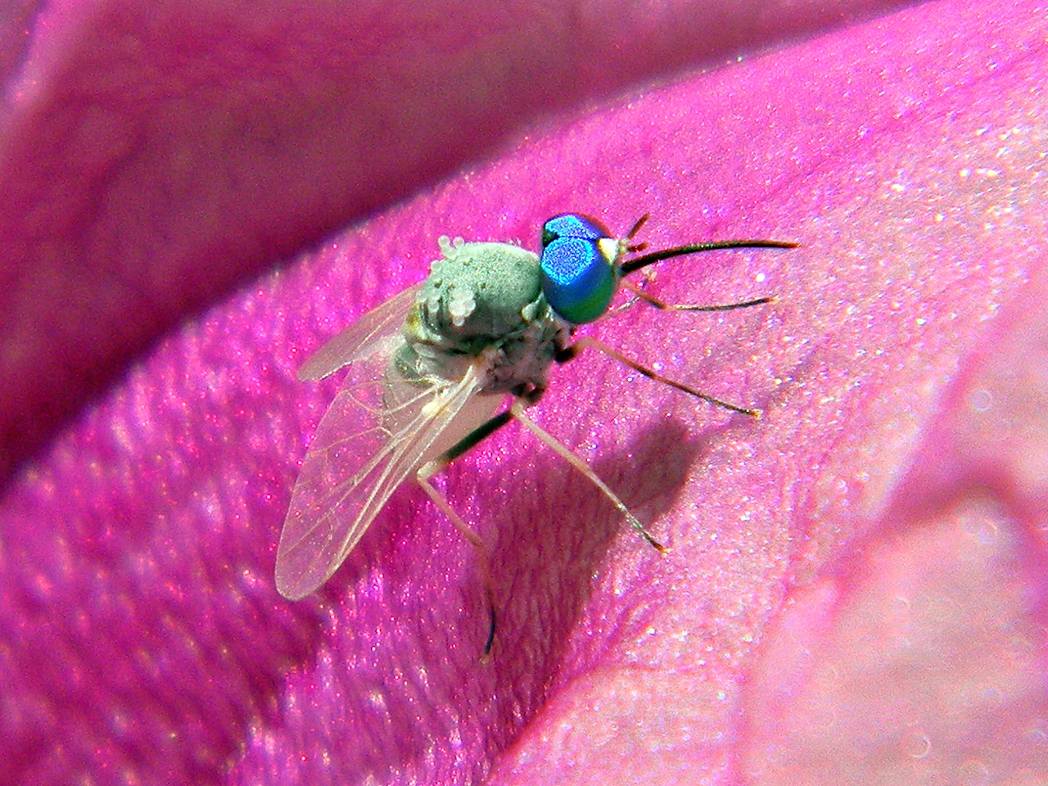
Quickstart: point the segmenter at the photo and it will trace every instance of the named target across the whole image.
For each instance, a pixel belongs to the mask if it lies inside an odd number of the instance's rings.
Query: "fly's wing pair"
[[[470,403],[490,396],[477,396],[480,384],[472,366],[457,380],[439,380],[423,384],[405,378],[389,360],[405,342],[399,332],[419,290],[417,285],[387,300],[322,347],[302,365],[299,375],[301,379],[319,379],[349,365],[343,386],[319,424],[296,481],[277,550],[275,576],[278,591],[292,601],[312,593],[336,571],[398,486],[450,438],[448,433],[461,430],[465,421],[475,422],[476,416],[462,417],[477,406]]]
[[[298,378],[303,381],[322,379],[355,361],[365,359],[383,347],[383,343],[395,338],[416,298],[422,283],[408,288],[374,308],[353,324],[327,342],[310,356],[299,369]]]

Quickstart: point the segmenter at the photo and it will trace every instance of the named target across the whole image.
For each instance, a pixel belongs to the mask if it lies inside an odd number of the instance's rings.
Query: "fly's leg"
[[[775,296],[763,297],[734,303],[717,305],[673,304],[667,303],[649,294],[642,287],[624,279],[620,281],[622,287],[627,289],[633,293],[635,297],[661,310],[712,312],[735,310],[775,302]]]
[[[485,659],[489,656],[493,646],[496,627],[496,615],[493,585],[490,564],[490,549],[478,534],[456,513],[442,493],[430,482],[430,478],[447,467],[450,463],[509,422],[511,416],[509,411],[504,411],[479,426],[442,454],[419,468],[416,474],[416,480],[431,499],[453,524],[477,552],[484,589],[489,611],[490,626],[483,652]]]
[[[606,496],[644,540],[661,553],[666,553],[667,549],[655,539],[620,499],[595,473],[587,464],[567,447],[532,420],[525,412],[525,403],[519,399],[510,406],[509,413],[534,434],[541,441],[552,449],[589,480]]]
[[[489,631],[483,649],[485,659],[489,656],[493,646],[496,627],[496,614],[490,564],[490,550],[477,533],[456,513],[442,493],[430,482],[429,477],[447,465],[433,461],[420,469],[417,478],[419,484],[438,507],[473,547],[477,553],[484,590],[489,612]]]
[[[556,358],[559,363],[565,363],[575,358],[584,349],[589,347],[597,350],[649,378],[672,387],[716,406],[756,418],[760,417],[761,413],[759,409],[747,408],[732,404],[702,392],[686,384],[673,380],[630,358],[596,338],[586,336],[557,353]]]

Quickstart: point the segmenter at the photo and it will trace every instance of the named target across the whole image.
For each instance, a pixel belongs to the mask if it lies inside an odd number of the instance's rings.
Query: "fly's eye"
[[[561,238],[575,238],[593,241],[609,237],[609,231],[595,220],[578,214],[567,213],[555,216],[546,221],[542,230],[542,245],[544,249],[554,241]]]
[[[594,321],[604,314],[616,290],[618,282],[618,270],[614,263],[614,256],[608,258],[608,243],[618,243],[606,237],[597,238],[559,237],[545,244],[540,261],[542,276],[542,290],[549,304],[558,315],[572,323],[579,324]]]

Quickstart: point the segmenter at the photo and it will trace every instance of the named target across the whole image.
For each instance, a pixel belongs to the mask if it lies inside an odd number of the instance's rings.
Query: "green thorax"
[[[543,386],[549,365],[567,337],[568,326],[553,314],[541,290],[541,274],[538,255],[519,247],[501,243],[465,243],[441,237],[442,258],[435,261],[404,327],[407,354],[418,357],[417,374],[456,378],[467,363],[482,355],[491,359],[488,390],[512,390],[519,386]]]

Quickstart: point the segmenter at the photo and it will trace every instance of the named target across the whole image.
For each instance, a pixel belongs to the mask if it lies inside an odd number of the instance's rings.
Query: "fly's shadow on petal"
[[[699,436],[681,420],[662,420],[641,432],[625,449],[599,457],[591,467],[617,492],[627,506],[671,551],[664,556],[644,542],[597,489],[559,459],[543,457],[530,463],[530,469],[514,483],[515,490],[500,502],[489,532],[499,533],[492,566],[501,616],[495,650],[496,685],[492,691],[495,701],[513,700],[515,712],[533,713],[547,698],[545,688],[555,681],[578,625],[587,616],[617,617],[647,627],[636,607],[647,604],[642,578],[673,571],[673,561],[680,558],[674,538],[688,537],[689,527],[675,527],[671,514],[713,439],[743,423],[731,418],[722,426],[703,430]],[[638,549],[620,552],[632,562],[625,593],[614,597],[594,598],[602,585],[601,574],[611,571],[612,547],[628,539],[634,539]],[[630,636],[632,632],[617,625],[618,635]],[[579,653],[578,639],[570,651]],[[598,650],[610,642],[594,643]]]
[[[570,466],[540,445],[525,454],[530,438],[523,430],[500,433],[490,450],[468,454],[449,471],[446,484],[450,502],[493,548],[491,568],[499,623],[490,663],[481,662],[488,609],[474,551],[467,545],[449,551],[455,530],[411,483],[397,492],[344,565],[318,593],[344,617],[328,643],[340,666],[339,727],[367,731],[369,745],[341,748],[342,770],[363,773],[355,783],[413,769],[432,752],[434,724],[456,717],[456,734],[482,734],[490,751],[505,748],[549,697],[549,685],[585,651],[598,652],[614,642],[585,640],[577,628],[588,615],[613,619],[614,636],[632,636],[631,626],[646,625],[644,607],[651,607],[643,578],[672,571],[677,552],[661,555],[645,543],[601,493]],[[713,438],[742,424],[736,418],[698,433],[682,420],[660,419],[625,445],[600,454],[591,466],[640,520],[672,549],[689,528],[674,526],[673,512]],[[629,559],[626,593],[609,596],[600,574],[619,568],[608,560]],[[435,716],[419,719],[419,695]],[[636,549],[611,550],[622,542],[636,542]],[[483,459],[508,454],[506,463]],[[416,672],[427,675],[422,683],[414,679]]]

